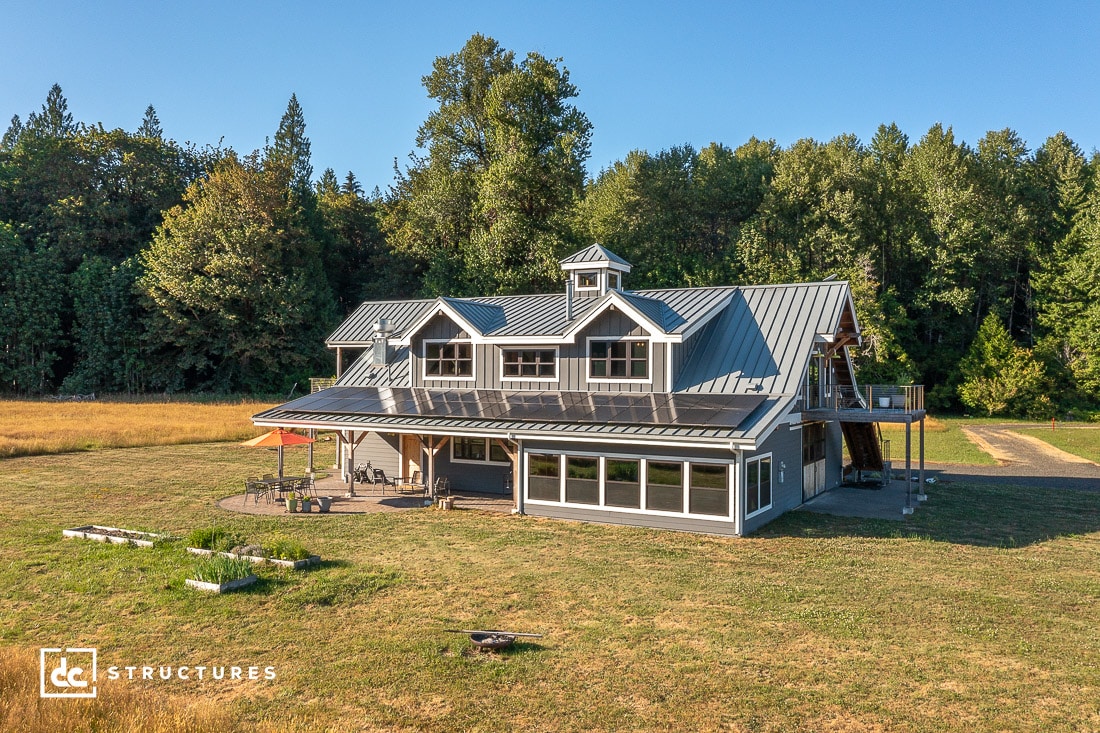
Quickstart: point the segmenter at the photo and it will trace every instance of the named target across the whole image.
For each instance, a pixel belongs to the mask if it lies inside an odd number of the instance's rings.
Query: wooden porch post
[[[429,496],[434,500],[435,496],[435,459],[438,454],[448,442],[450,436],[442,436],[441,440],[437,443],[435,441],[435,436],[429,436],[426,442],[423,436],[418,436],[422,448],[426,451],[428,456],[427,477],[427,488]]]
[[[523,514],[522,494],[520,484],[520,458],[522,454],[519,441],[505,441],[498,438],[493,440],[502,448],[512,461],[512,483],[514,506],[514,513]]]

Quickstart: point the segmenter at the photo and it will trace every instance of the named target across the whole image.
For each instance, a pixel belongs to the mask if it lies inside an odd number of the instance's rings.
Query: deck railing
[[[336,379],[334,376],[329,378],[310,378],[310,388],[311,394],[328,388],[334,386]]]
[[[915,412],[924,410],[924,385],[863,385],[857,389],[849,386],[834,385],[823,387],[816,385],[805,385],[802,392],[802,410],[863,410],[870,411]]]

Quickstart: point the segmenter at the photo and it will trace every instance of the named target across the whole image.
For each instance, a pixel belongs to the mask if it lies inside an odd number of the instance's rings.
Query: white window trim
[[[745,459],[743,467],[744,475],[744,479],[743,483],[744,489],[743,506],[747,509],[748,506],[747,495],[749,488],[747,482],[747,470],[750,463],[757,462],[767,459],[774,464],[772,452],[760,454]],[[774,504],[775,483],[774,478],[774,465],[770,469],[770,500],[768,504],[759,508],[750,514],[745,514],[745,520],[750,519],[772,509]]]
[[[597,268],[591,269],[583,269],[577,270],[574,274],[574,286],[575,290],[584,292],[597,291],[601,289],[601,271]],[[595,285],[591,286],[581,286],[580,281],[581,275],[595,275]]]
[[[637,336],[613,337],[591,336],[586,338],[585,357],[585,376],[587,383],[640,384],[653,385],[653,340],[647,336],[643,337]],[[633,341],[647,341],[647,377],[643,379],[637,378],[615,378],[591,377],[591,345],[592,341],[610,342]]]
[[[527,382],[556,383],[560,381],[561,364],[559,347],[554,345],[530,346],[500,346],[498,350],[498,357],[500,380],[504,382]],[[507,376],[504,373],[504,351],[523,351],[554,351],[555,376],[553,378],[541,377]]]
[[[491,444],[492,438],[482,438],[485,442],[485,452],[486,458],[483,460],[478,460],[459,458],[455,458],[455,439],[453,438],[449,441],[450,453],[450,463],[478,465],[486,465],[503,466],[510,465],[511,461],[495,461],[490,458],[491,454]],[[467,440],[477,440],[478,438],[470,436],[455,436]]]
[[[571,450],[567,452],[535,448],[529,450],[524,448],[522,459],[523,500],[527,504],[569,508],[590,509],[596,511],[618,512],[636,515],[681,518],[729,523],[736,522],[741,505],[736,492],[738,484],[738,462],[736,458],[725,460],[718,458],[698,459],[694,462],[711,465],[728,465],[727,477],[730,500],[730,511],[729,515],[694,514],[688,512],[689,502],[691,459],[680,456],[647,456]],[[683,512],[646,509],[648,486],[647,470],[649,460],[660,462],[676,462],[682,464]],[[639,461],[640,493],[641,509],[606,505],[606,459],[626,459]],[[599,458],[598,467],[600,504],[585,504],[565,502],[566,455],[581,457],[595,457]],[[530,498],[528,490],[529,466],[528,455],[532,453],[542,455],[557,454],[559,462],[559,501],[554,501]]]
[[[452,338],[450,339],[422,339],[420,351],[421,371],[421,377],[423,381],[469,382],[475,380],[477,372],[477,349],[471,338]],[[458,344],[465,343],[471,346],[471,376],[455,376],[429,375],[426,370],[427,362],[426,352],[428,345],[433,343],[448,344]]]

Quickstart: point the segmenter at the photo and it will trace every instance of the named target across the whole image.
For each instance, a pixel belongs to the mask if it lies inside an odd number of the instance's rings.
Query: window
[[[551,380],[556,378],[556,351],[552,349],[545,350],[503,350],[503,376],[507,378],[522,379],[522,378]]]
[[[590,378],[603,379],[648,379],[648,341],[631,341],[591,341],[589,345]]]
[[[641,508],[639,460],[617,459],[607,458],[605,462],[605,505],[629,508]]]
[[[454,437],[452,441],[452,460],[464,461],[506,463],[511,461],[501,445],[494,440],[482,438]]]
[[[576,276],[576,287],[579,289],[593,289],[598,288],[598,272],[578,272]]]
[[[558,455],[530,453],[527,454],[528,462],[528,497],[533,500],[560,501],[560,464]]]
[[[683,463],[647,461],[647,495],[646,508],[653,510],[683,512]]]
[[[728,470],[726,465],[715,464],[691,463],[689,491],[689,512],[695,514],[701,514],[729,516]]]
[[[771,507],[771,458],[770,456],[748,460],[746,464],[746,517],[767,509]]]
[[[611,271],[613,272],[608,272],[608,285],[609,289],[618,290],[619,288],[619,273]]]
[[[599,496],[598,457],[566,456],[565,501],[570,503],[599,504]]]
[[[425,349],[424,378],[446,379],[469,378],[473,376],[473,351],[471,342],[452,342],[448,343],[434,342],[425,342]]]

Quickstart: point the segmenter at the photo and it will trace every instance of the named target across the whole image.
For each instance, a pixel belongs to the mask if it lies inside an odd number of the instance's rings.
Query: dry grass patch
[[[245,725],[215,701],[199,697],[190,699],[151,694],[148,690],[122,685],[100,686],[97,699],[43,699],[39,697],[38,680],[38,655],[36,650],[18,647],[0,648],[0,730],[16,733],[38,733],[110,731],[116,733],[232,733],[247,731],[277,731],[276,727],[261,721]]]
[[[229,403],[197,402],[124,402],[108,401],[86,402],[14,401],[0,401],[0,458],[126,447],[243,440],[264,432],[251,424],[251,415],[273,406],[269,403],[249,401]]]

